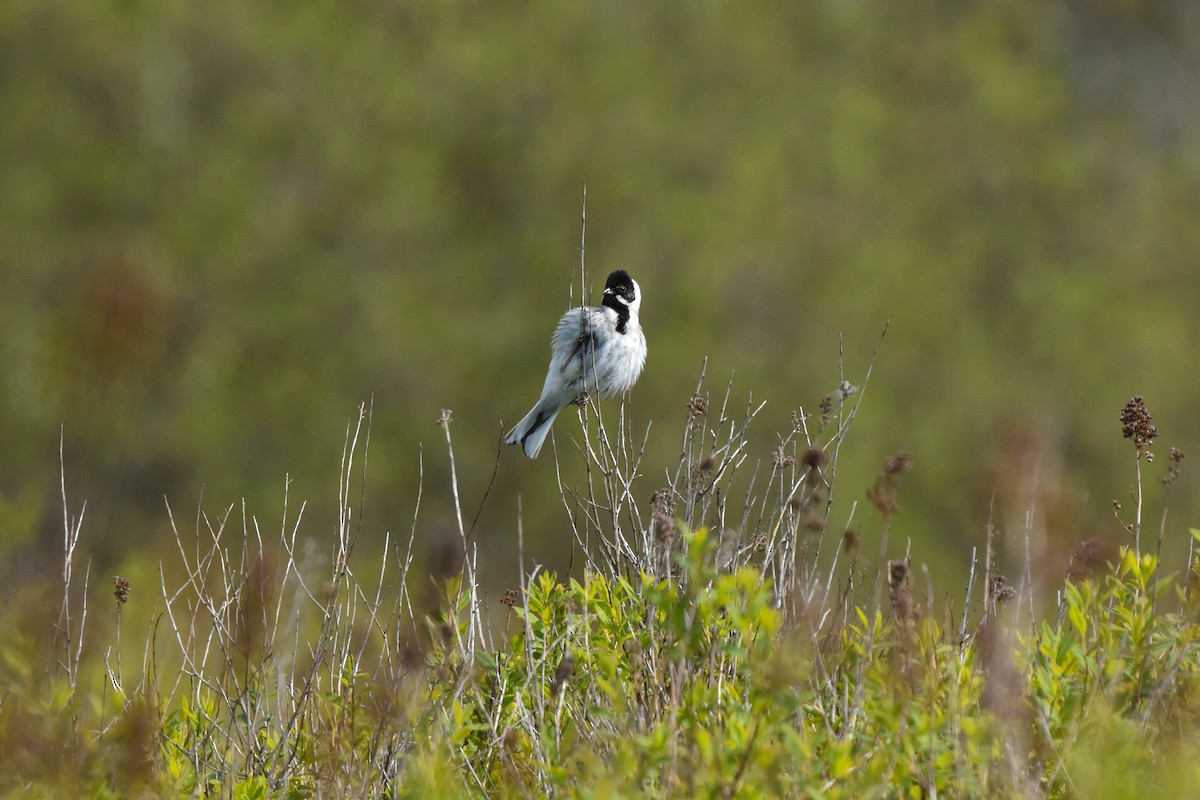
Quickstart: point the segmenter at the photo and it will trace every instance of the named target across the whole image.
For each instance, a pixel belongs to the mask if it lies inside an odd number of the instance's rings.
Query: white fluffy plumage
[[[505,440],[509,445],[520,444],[527,458],[536,458],[548,435],[555,417],[563,408],[576,402],[585,393],[604,399],[626,392],[636,383],[644,367],[647,354],[646,340],[639,321],[641,294],[639,285],[622,269],[608,275],[601,305],[571,309],[560,320],[551,339],[552,356],[540,399],[530,411],[507,435]]]

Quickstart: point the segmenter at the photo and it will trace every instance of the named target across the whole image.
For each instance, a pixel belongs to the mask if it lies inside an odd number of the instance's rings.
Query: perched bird
[[[566,312],[559,322],[551,339],[552,356],[540,399],[532,409],[508,434],[505,441],[511,445],[520,443],[527,458],[536,458],[558,413],[569,404],[584,402],[591,393],[602,399],[626,392],[634,385],[643,370],[647,353],[647,345],[638,317],[641,300],[640,286],[623,270],[616,270],[607,277],[601,306],[581,307]]]

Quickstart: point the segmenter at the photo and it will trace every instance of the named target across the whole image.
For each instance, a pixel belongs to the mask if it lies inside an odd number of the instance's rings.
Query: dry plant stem
[[[364,404],[360,406],[357,422],[352,431],[348,426],[339,479],[339,522],[337,542],[332,561],[333,568],[329,585],[332,597],[324,603],[317,603],[322,615],[322,621],[316,645],[310,648],[312,666],[303,678],[301,690],[293,698],[293,709],[282,729],[290,746],[275,750],[271,771],[276,782],[291,772],[293,763],[299,754],[299,741],[294,734],[310,704],[322,669],[328,669],[331,686],[340,686],[338,679],[349,663],[349,641],[357,608],[353,589],[357,582],[349,568],[349,558],[358,536],[358,528],[350,532],[352,514],[348,505],[349,489],[358,441],[363,432],[364,420],[370,419]]]
[[[726,521],[727,493],[736,472],[745,462],[748,456],[745,452],[749,445],[747,430],[753,418],[763,407],[762,402],[755,408],[752,398],[748,398],[744,415],[740,426],[727,416],[728,403],[732,388],[732,378],[728,384],[717,424],[710,430],[706,427],[711,442],[708,455],[703,457],[701,464],[691,463],[687,464],[685,489],[682,495],[686,499],[683,519],[690,528],[709,526],[719,533],[719,542],[732,533]],[[746,507],[743,519],[747,519],[752,497],[748,489]],[[681,493],[675,486],[671,489],[678,497]],[[727,428],[723,437],[721,431]]]
[[[674,478],[668,477],[668,482],[674,484],[678,482],[683,466],[689,462],[689,447],[692,441],[693,420],[689,414],[689,419],[685,424],[681,444],[681,450]],[[701,371],[693,397],[700,396],[707,370],[708,356],[702,358]],[[707,417],[706,411],[702,416],[706,423]]]
[[[673,494],[684,501],[680,516],[688,526],[695,526],[695,504],[699,496],[695,486],[697,478],[692,467],[700,461],[705,441],[710,433],[708,425],[708,413],[706,409],[701,416],[702,422],[698,435],[690,437],[685,429],[685,440],[687,446],[681,456],[674,478],[670,478],[668,482]],[[725,418],[725,409],[732,386],[731,377],[719,416],[718,428],[722,425]],[[699,395],[704,378],[704,372],[708,363],[705,359],[700,380],[695,395]],[[700,454],[695,451],[695,441],[699,439]],[[716,430],[710,432],[715,440]]]
[[[719,463],[710,480],[699,491],[699,496],[704,497],[704,504],[700,514],[701,523],[707,515],[715,498],[714,490],[728,471],[736,470],[745,460],[744,452],[748,446],[747,432],[751,421],[765,406],[765,401],[754,407],[752,395],[748,395],[742,424],[738,428],[731,424],[724,445],[718,448],[716,444],[716,434],[714,430],[714,455],[720,454]],[[721,414],[724,419],[724,406]]]
[[[1156,560],[1160,560],[1163,543],[1165,535],[1165,530],[1168,514],[1171,495],[1171,487],[1168,483],[1164,491],[1163,507],[1160,516],[1160,523],[1157,535],[1156,549],[1155,552]]]
[[[772,471],[768,481],[768,489],[763,494],[759,507],[759,514],[755,530],[770,529],[766,537],[768,543],[764,562],[772,571],[771,576],[783,595],[796,584],[789,576],[794,575],[793,564],[798,521],[795,512],[788,506],[806,480],[807,473],[795,482],[795,447],[793,441],[796,432],[793,428],[786,436],[781,438],[779,446],[772,456]],[[779,481],[773,509],[768,515],[768,503],[771,499],[776,473]],[[783,466],[784,458],[792,458],[793,465],[789,467]],[[788,530],[781,536],[781,527],[788,522]],[[798,414],[803,420],[804,412],[802,407]]]
[[[837,429],[832,436],[830,442],[822,447],[823,452],[828,452],[832,443],[832,453],[823,472],[824,476],[823,482],[828,491],[825,501],[825,532],[829,530],[829,521],[836,485],[837,465],[841,447],[856,416],[870,384],[872,372],[890,324],[890,320],[885,323],[867,365],[862,384],[856,393],[857,399],[847,414],[845,399],[839,395],[838,408],[839,417]],[[832,590],[833,578],[841,548],[840,536],[839,544],[832,563],[822,602],[827,600]],[[839,388],[846,383],[844,364],[844,340],[839,336]],[[819,539],[811,562],[814,568],[820,555],[824,538],[824,533]],[[854,503],[844,529],[849,529],[857,503]],[[807,427],[804,434],[808,438]],[[882,535],[886,540],[886,532]]]
[[[581,209],[581,228],[579,250],[580,307],[590,306],[590,292],[587,279],[586,258],[586,184],[582,188]],[[578,403],[578,410],[583,432],[583,440],[588,449],[585,459],[587,493],[592,509],[597,508],[592,473],[592,465],[599,462],[592,450],[588,435],[586,403]],[[581,309],[580,314],[581,321],[586,327],[588,319]],[[585,518],[590,522],[584,531],[590,531],[592,526],[590,515],[585,514]],[[569,296],[568,309],[574,308],[575,304],[573,298]],[[593,349],[591,368],[595,372],[595,353]],[[585,387],[587,386],[586,366],[582,382]],[[604,540],[602,535],[599,539],[603,545]],[[600,528],[597,523],[596,528],[599,533]]]
[[[90,576],[90,559],[85,571],[80,617],[76,628],[72,619],[71,594],[75,551],[79,541],[86,508],[86,500],[82,506],[78,518],[72,518],[69,511],[65,481],[64,428],[60,425],[60,488],[63,516],[63,555],[62,578],[63,593],[55,637],[62,636],[64,656],[59,663],[66,674],[69,687],[73,690],[76,685],[83,644],[83,635],[87,613],[87,588]]]
[[[628,420],[630,398],[628,394],[622,398],[618,411],[618,431],[619,451],[610,449],[609,457],[613,464],[617,481],[614,487],[619,488],[615,495],[620,499],[619,507],[625,511],[633,530],[645,532],[645,527],[642,523],[641,512],[632,492],[632,484],[640,475],[639,471],[644,457],[652,422],[648,423],[639,443],[634,442],[632,436],[632,427]]]
[[[570,498],[575,499],[575,508],[579,508],[579,502],[577,497],[567,489],[563,482],[560,459],[552,436],[552,442],[555,470],[556,484],[560,500],[566,512],[575,542],[580,546],[586,561],[585,570],[596,570],[597,566],[590,545],[589,526],[581,532]]]
[[[994,563],[993,543],[995,530],[993,520],[995,494],[993,490],[989,507],[989,513],[985,531],[985,550],[983,582],[982,586],[983,598],[984,620],[991,618],[995,613],[994,605],[995,599],[992,594],[992,579]]]
[[[585,250],[586,236],[586,183],[582,188],[581,211],[581,229],[580,244],[579,248],[580,252],[580,269],[581,305],[585,306],[589,305],[588,301],[589,295],[589,289],[586,277]],[[573,298],[570,297],[569,308],[574,307]]]
[[[888,324],[886,321],[868,364],[861,386],[856,393],[857,399],[853,407],[846,413],[846,398],[841,396],[840,387],[846,384],[844,357],[844,337],[839,334],[839,376],[838,425],[829,443],[821,447],[823,452],[830,449],[829,444],[833,445],[826,472],[829,476],[823,481],[829,492],[825,500],[825,529],[828,530],[829,515],[831,511],[835,485],[837,463],[841,445],[863,399],[869,383],[874,364],[887,331]],[[818,540],[813,559],[814,567],[825,538],[823,534]],[[811,438],[801,415],[806,440],[811,444]]]
[[[606,480],[606,488],[612,489],[607,482],[611,477],[611,469],[593,450],[588,433],[587,408],[589,403],[595,410],[601,440],[606,442],[602,419],[594,400],[590,399],[588,403],[578,403],[584,443],[587,449],[585,457],[586,480],[589,510],[584,511],[586,523],[582,542],[577,525],[572,521],[576,539],[584,549],[585,556],[592,564],[592,553],[586,542],[590,540],[590,531],[594,525],[599,535],[598,542],[614,570],[621,561],[622,550],[626,554],[631,552],[620,531],[617,506],[611,502],[612,492],[608,491],[610,502],[607,508],[611,521],[615,545],[607,541],[597,518],[593,518],[592,513],[600,511],[602,507],[597,501],[592,470],[593,464],[600,468]],[[582,190],[579,276],[581,291],[581,307],[591,304],[586,265],[586,183]],[[573,298],[569,298],[568,308],[575,308]],[[592,355],[592,368],[595,372],[595,351]],[[560,475],[560,495],[566,503],[562,488]],[[557,473],[559,469],[556,449],[555,455]],[[575,502],[578,508],[581,502],[576,495]],[[586,322],[587,316],[580,316]],[[583,383],[587,384],[585,375]]]
[[[960,652],[966,645],[966,635],[967,623],[970,615],[969,612],[975,577],[977,562],[977,548],[972,546],[972,552],[968,580],[963,601],[958,641]]]
[[[873,586],[870,608],[870,617],[867,624],[865,650],[868,657],[856,667],[854,699],[849,714],[850,730],[853,731],[865,694],[865,679],[863,664],[870,659],[878,631],[883,622],[882,607],[882,587],[885,573],[888,569],[887,546],[893,511],[887,511],[884,516],[881,528],[881,537],[879,561]]]
[[[595,524],[600,537],[600,541],[604,543],[603,528],[599,518],[599,513],[605,511],[609,513],[611,524],[614,530],[613,540],[617,545],[617,553],[621,554],[617,530],[619,521],[612,507],[602,505],[597,498],[593,466],[598,467],[606,479],[608,477],[607,470],[594,450],[590,439],[589,420],[589,408],[594,409],[597,417],[598,435],[601,439],[605,438],[603,423],[599,414],[599,409],[594,400],[590,400],[586,403],[582,403],[577,406],[579,420],[581,425],[583,446],[581,450],[585,463],[585,475],[587,490],[587,504],[592,513],[596,514]]]
[[[576,442],[576,449],[584,457],[587,498],[583,497],[578,490],[570,490],[563,486],[560,479],[560,498],[572,520],[572,525],[578,530],[578,517],[583,517],[583,536],[581,540],[577,533],[576,539],[584,549],[589,561],[592,562],[592,551],[588,545],[591,541],[593,529],[597,534],[597,549],[599,554],[606,562],[610,571],[614,573],[620,569],[621,555],[611,540],[603,536],[603,524],[598,515],[600,505],[595,501],[594,488],[591,477],[591,463],[581,446]],[[558,465],[556,450],[556,470]]]
[[[1163,505],[1160,517],[1160,523],[1156,542],[1155,555],[1156,563],[1161,563],[1161,555],[1165,532],[1171,494],[1171,483],[1167,482],[1164,491]],[[1158,581],[1152,581],[1150,587],[1152,607],[1156,606],[1157,598]],[[1187,564],[1190,571],[1191,565],[1190,549]]]
[[[652,560],[649,531],[642,523],[636,501],[632,495],[632,483],[637,477],[649,431],[649,426],[636,456],[632,456],[633,446],[628,440],[629,430],[626,421],[628,395],[625,395],[619,408],[617,432],[618,441],[615,447],[603,423],[603,419],[599,406],[593,401],[588,403],[595,415],[597,422],[599,457],[588,441],[588,456],[595,459],[603,477],[604,503],[601,507],[609,512],[609,519],[619,551],[629,560],[634,570],[648,571],[652,569]],[[623,511],[628,514],[631,530],[641,532],[642,544],[642,557],[637,556],[622,527],[620,519]]]
[[[833,585],[840,555],[842,551],[843,542],[842,537],[839,537],[837,547],[831,563],[821,602],[821,607],[826,607],[829,597],[832,592]],[[857,500],[851,504],[851,507],[842,530],[850,530],[857,507]]]
[[[359,411],[359,426],[361,427],[365,413],[366,427],[363,436],[362,457],[359,475],[359,491],[358,516],[354,533],[355,540],[361,534],[362,524],[364,513],[366,497],[365,491],[368,465],[371,429],[373,421],[373,394],[366,405],[360,404]],[[350,490],[348,473],[346,483],[347,497]],[[358,439],[358,432],[356,428],[355,438]]]
[[[1139,447],[1135,454],[1135,487],[1136,493],[1134,529],[1133,533],[1134,539],[1134,551],[1139,558],[1141,554],[1140,542],[1143,496],[1141,470],[1142,452]]]
[[[846,416],[842,417],[844,401],[839,401],[839,422],[838,429],[833,438],[834,446],[832,455],[829,461],[829,475],[828,482],[832,485],[826,502],[831,504],[834,491],[832,487],[836,485],[836,466],[841,447],[845,439],[845,435],[857,414],[866,392],[880,350],[890,324],[889,319],[885,324],[868,363],[862,384],[857,393],[857,399]],[[841,340],[839,337],[839,364],[842,360],[841,347]],[[840,365],[839,370],[844,379],[844,370]]]
[[[644,449],[631,464],[629,457],[630,448],[626,446],[625,403],[622,403],[617,431],[618,443],[614,445],[604,424],[601,410],[593,398],[589,398],[588,402],[579,404],[579,417],[583,434],[583,444],[576,446],[584,457],[587,492],[587,500],[582,509],[589,522],[589,529],[594,526],[599,535],[598,543],[612,569],[624,571],[622,565],[627,565],[632,574],[640,570],[649,570],[651,566],[636,554],[621,524],[620,518],[627,501],[633,530],[643,531],[630,488]],[[589,410],[595,415],[597,427],[597,442],[594,447],[590,437]],[[603,500],[599,497],[596,488],[597,472],[603,489]],[[576,506],[580,504],[579,498],[575,498]],[[606,528],[612,532],[605,536]],[[602,513],[606,522],[600,521]]]
[[[308,504],[302,502],[295,521],[291,526],[290,535],[287,525],[280,525],[280,545],[287,556],[276,611],[276,618],[280,617],[288,594],[285,590],[289,576],[295,576],[296,588],[290,591],[291,601],[288,605],[288,617],[287,621],[292,640],[290,654],[287,663],[287,675],[288,699],[294,704],[296,699],[291,689],[297,685],[297,671],[300,660],[300,623],[301,609],[306,598],[312,607],[320,608],[321,604],[309,587],[296,561],[296,538]],[[291,709],[286,711],[281,708],[280,719],[286,719]],[[276,641],[276,637],[273,633],[271,641]]]
[[[1017,601],[1013,605],[1013,621],[1014,629],[1020,629],[1021,609],[1023,604],[1028,608],[1030,629],[1035,625],[1036,613],[1034,591],[1034,580],[1032,571],[1033,555],[1033,539],[1035,530],[1044,531],[1044,525],[1035,525],[1035,516],[1040,514],[1036,487],[1040,485],[1045,456],[1045,442],[1049,433],[1048,428],[1043,438],[1043,443],[1039,447],[1033,470],[1028,474],[1030,504],[1025,513],[1024,532],[1024,561],[1021,582],[1017,590]],[[1044,540],[1041,547],[1044,551]]]
[[[115,674],[110,675],[111,682],[115,690],[125,699],[123,687],[123,675],[121,663],[121,606],[119,603],[116,608],[115,633],[115,644],[113,649],[115,650]]]
[[[684,428],[679,459],[673,476],[667,471],[666,478],[667,484],[675,501],[684,500],[678,516],[690,525],[692,521],[691,509],[694,498],[691,483],[691,466],[699,462],[699,456],[696,452],[696,439],[700,442],[699,447],[703,449],[708,427],[708,397],[701,394],[706,374],[708,358],[704,356],[696,388],[689,403],[689,414]],[[669,581],[672,565],[670,555],[674,542],[664,542],[662,560]],[[686,475],[688,484],[686,488],[681,487],[681,479]]]
[[[481,516],[487,500],[498,476],[501,458],[504,447],[503,437],[504,427],[501,426],[500,433],[497,440],[497,447],[496,456],[494,462],[493,472],[471,525],[467,530],[467,539],[470,540]]]
[[[879,558],[879,567],[877,568],[875,581],[872,593],[872,602],[871,606],[873,617],[881,610],[881,601],[882,587],[888,562],[887,551],[890,527],[893,516],[893,511],[887,511],[884,515],[881,527]],[[872,633],[875,627],[873,620]]]
[[[380,570],[374,595],[367,603],[367,612],[370,623],[369,627],[377,632],[386,643],[388,637],[387,629],[380,619],[379,612],[383,601],[382,594],[387,568],[387,559],[380,557]],[[369,637],[363,635],[353,659],[354,665],[361,665]],[[384,647],[380,656],[380,662],[376,667],[382,667],[384,659],[390,658],[391,647]],[[386,554],[390,549],[390,532],[385,532],[383,550]],[[356,593],[366,601],[367,597],[362,591],[361,586],[355,586]]]
[[[441,426],[445,435],[449,457],[449,462],[451,477],[451,486],[455,509],[456,520],[461,539],[463,543],[464,555],[469,557],[469,550],[466,539],[466,534],[463,522],[459,497],[454,452],[450,432],[450,421],[448,412],[443,418]]]
[[[541,734],[546,716],[544,693],[539,691],[529,691],[522,694],[536,699],[536,707],[530,709],[532,716],[524,715],[525,730],[537,754],[537,758],[544,763],[547,756],[544,750]],[[518,496],[518,554],[521,573],[521,582],[522,608],[528,609],[529,586],[541,569],[536,566],[527,574],[525,568],[523,537],[523,516],[521,500]],[[538,665],[533,654],[533,642],[534,636],[529,613],[522,614],[525,632],[524,638],[527,684],[533,681],[541,666],[543,681],[545,664]]]
[[[473,661],[476,641],[483,645],[482,626],[477,590],[475,550],[467,540],[462,518],[454,451],[451,438],[449,413],[445,412],[442,421],[442,427],[445,435],[449,459],[452,494],[455,507],[456,518],[464,552],[464,566],[470,594],[470,619],[469,640],[466,651]]]
[[[408,543],[405,556],[402,562],[399,584],[399,589],[393,611],[395,622],[397,646],[401,637],[400,629],[405,609],[412,626],[412,634],[415,639],[418,635],[417,619],[407,587],[407,580],[414,556],[415,535],[423,492],[423,449],[418,446],[418,483]]]

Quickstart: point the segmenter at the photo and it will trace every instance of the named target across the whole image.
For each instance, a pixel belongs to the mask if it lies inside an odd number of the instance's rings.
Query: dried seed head
[[[1149,446],[1158,435],[1158,430],[1152,423],[1152,418],[1141,396],[1134,395],[1123,408],[1120,415],[1123,437],[1133,439],[1136,447],[1140,451]]]
[[[668,516],[669,517],[675,515],[675,500],[672,491],[668,488],[663,488],[656,491],[651,495],[650,502],[651,514]]]
[[[858,548],[860,539],[857,531],[847,527],[843,532],[842,537],[843,541],[843,545],[848,552],[854,552]]]
[[[674,518],[676,506],[674,496],[669,488],[663,488],[653,493],[650,500],[651,517],[656,540],[669,545],[674,538],[675,530],[675,523]]]
[[[1016,597],[1016,589],[1012,586],[1002,574],[997,573],[992,575],[990,582],[990,589],[989,593],[994,607],[998,607],[1008,602]]]
[[[785,452],[783,445],[772,451],[772,461],[774,469],[778,470],[790,468],[795,465],[795,458],[790,454]]]
[[[827,414],[831,413],[833,406],[833,397],[829,394],[824,394],[819,401],[819,408],[822,414],[828,415]]]
[[[129,580],[122,576],[114,576],[113,580],[114,588],[114,594],[118,607],[122,606],[127,602],[131,587]]]
[[[1124,521],[1121,517],[1122,504],[1117,500],[1113,498],[1112,503],[1113,513],[1114,517],[1117,521],[1127,532],[1132,534],[1133,530],[1133,524]]]
[[[824,451],[820,446],[814,445],[807,449],[802,457],[802,463],[811,470],[819,468],[824,461],[825,456]]]
[[[916,614],[915,605],[910,591],[907,585],[907,577],[909,573],[909,566],[902,560],[888,561],[889,594],[894,615],[898,620],[906,620],[915,618]]]
[[[867,492],[867,497],[884,516],[895,512],[898,507],[895,500],[895,492],[900,482],[901,475],[913,466],[913,460],[910,454],[904,451],[897,451],[886,459],[884,465],[884,473]]]
[[[436,421],[436,424],[441,427],[445,427],[448,426],[452,418],[452,411],[449,409],[442,409],[439,416]]]
[[[880,512],[886,516],[895,512],[897,505],[893,496],[882,488],[880,483],[878,483],[867,489],[866,493],[869,500]]]
[[[693,394],[688,403],[689,414],[688,421],[688,427],[694,430],[700,428],[702,424],[701,420],[705,415],[707,411],[707,400],[698,392]]]
[[[913,460],[911,455],[904,451],[898,451],[886,459],[884,466],[885,473],[889,475],[909,470],[913,465]]]
[[[660,542],[666,545],[670,545],[674,541],[676,531],[674,518],[669,516],[653,516],[653,528],[655,539]]]
[[[1093,577],[1097,569],[1103,566],[1111,554],[1109,547],[1095,539],[1088,539],[1079,543],[1072,552],[1068,566],[1067,578],[1074,583],[1078,583]]]
[[[654,520],[653,531],[655,540],[661,543],[665,546],[669,547],[674,540],[676,531],[674,521],[670,519]]]
[[[510,608],[514,606],[519,596],[517,591],[513,589],[508,589],[503,594],[500,600],[501,604]]]
[[[697,464],[698,471],[702,473],[706,473],[711,470],[715,463],[716,459],[711,453],[702,458]]]
[[[1162,480],[1165,486],[1170,487],[1175,479],[1179,477],[1181,463],[1186,454],[1172,446],[1169,453],[1169,464],[1167,473]]]

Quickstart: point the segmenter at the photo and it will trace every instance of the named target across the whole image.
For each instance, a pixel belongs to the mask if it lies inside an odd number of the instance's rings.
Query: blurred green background
[[[861,413],[842,456],[834,524],[838,526],[896,448],[913,453],[892,542],[913,538],[914,559],[957,570],[938,590],[954,589],[990,515],[1013,541],[1027,521],[1045,531],[1047,564],[1087,537],[1121,541],[1110,500],[1127,498],[1134,463],[1116,416],[1131,393],[1143,394],[1163,434],[1147,480],[1156,503],[1168,444],[1195,451],[1200,384],[1195,377],[1200,238],[1200,11],[1194,3],[1142,0],[738,3],[237,2],[10,0],[0,7],[0,540],[10,571],[42,565],[61,541],[58,452],[61,425],[72,510],[87,499],[83,548],[104,564],[173,549],[163,497],[188,529],[199,507],[211,515],[242,501],[266,532],[278,530],[288,475],[292,518],[307,499],[303,537],[332,538],[344,433],[360,402],[374,398],[363,533],[373,543],[387,531],[406,539],[424,464],[419,546],[429,551],[454,528],[439,410],[450,407],[466,518],[474,519],[495,468],[498,436],[533,404],[544,376],[550,331],[578,280],[581,198],[587,185],[587,260],[594,292],[610,269],[625,267],[642,283],[650,360],[630,406],[637,425],[652,421],[645,499],[675,462],[688,399],[705,356],[715,401],[732,374],[735,409],[750,395],[768,404],[754,425],[755,458],[768,461],[795,408],[812,408],[839,383],[839,346],[851,381],[859,383],[885,323],[889,325]],[[522,498],[527,560],[563,566],[571,554],[551,458],[529,462],[505,448],[475,536],[499,584],[515,583],[517,496]],[[1200,513],[1186,461],[1167,533],[1178,544]],[[861,502],[855,520],[873,553],[878,516]],[[569,413],[556,426],[560,451],[578,424]]]

